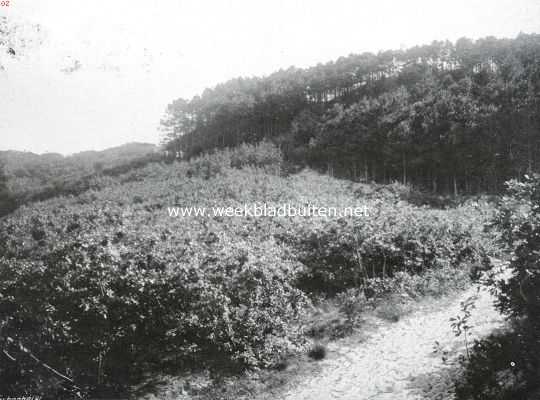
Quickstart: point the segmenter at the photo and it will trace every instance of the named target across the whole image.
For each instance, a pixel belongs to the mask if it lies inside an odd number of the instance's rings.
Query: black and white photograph
[[[540,400],[540,0],[0,0],[0,400]]]

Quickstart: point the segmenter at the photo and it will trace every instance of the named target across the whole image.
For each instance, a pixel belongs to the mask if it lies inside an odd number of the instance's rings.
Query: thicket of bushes
[[[474,209],[470,206],[461,207],[460,213],[420,208],[402,202],[394,203],[389,197],[384,201],[378,202],[367,222],[353,219],[327,222],[321,227],[303,226],[291,236],[291,240],[298,251],[298,258],[307,267],[300,277],[302,289],[333,294],[352,287],[370,287],[369,282],[375,278],[392,278],[401,271],[411,275],[420,274],[430,269],[455,268],[465,265],[474,265],[480,268],[486,261],[485,251],[475,231],[474,224],[479,222]]]
[[[510,263],[511,277],[508,281],[500,280],[487,282],[497,294],[497,305],[500,311],[510,318],[512,328],[510,332],[491,337],[475,345],[473,354],[466,366],[466,371],[457,386],[458,399],[479,399],[502,400],[519,399],[532,400],[540,397],[540,175],[526,177],[523,182],[513,181],[507,182],[508,188],[507,195],[503,198],[493,222],[499,233],[501,244],[508,246],[512,256]]]
[[[42,393],[60,399],[72,385],[34,360],[33,355],[73,380],[84,391],[100,396],[123,393],[146,372],[173,369],[209,369],[215,371],[237,371],[247,368],[276,366],[289,354],[307,345],[300,322],[315,290],[329,295],[360,287],[365,291],[387,291],[392,282],[407,282],[408,288],[422,287],[422,275],[443,283],[482,261],[482,235],[478,228],[489,215],[473,203],[454,210],[434,210],[413,206],[400,199],[402,187],[369,193],[369,185],[338,180],[309,171],[282,177],[279,150],[266,142],[170,165],[154,163],[118,176],[97,178],[90,189],[77,196],[61,197],[25,206],[0,221],[0,336],[4,352],[0,366],[0,393]],[[365,206],[374,213],[361,219],[218,217],[169,217],[167,206],[241,206],[263,201],[273,206],[285,203],[345,207]]]

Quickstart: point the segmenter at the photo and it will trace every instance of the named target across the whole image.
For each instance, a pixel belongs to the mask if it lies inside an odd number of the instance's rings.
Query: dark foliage
[[[501,242],[509,247],[512,254],[510,265],[512,276],[508,281],[500,281],[490,282],[498,294],[498,307],[512,321],[512,332],[502,336],[489,338],[476,344],[474,354],[467,366],[466,373],[462,381],[458,383],[458,393],[461,399],[535,399],[532,393],[537,393],[540,388],[540,176],[527,177],[523,182],[513,181],[508,183],[508,195],[502,201],[494,224],[501,230]]]
[[[288,162],[310,166],[334,175],[360,180],[388,183],[394,180],[414,184],[437,193],[472,193],[501,190],[504,181],[538,169],[540,116],[538,105],[540,94],[540,35],[521,34],[514,40],[489,37],[475,41],[463,38],[454,43],[438,42],[405,50],[352,55],[307,69],[292,68],[279,71],[264,78],[238,78],[219,85],[190,100],[177,99],[168,106],[162,122],[165,143],[171,152],[189,158],[216,148],[232,147],[244,142],[256,142],[267,137],[279,144]]]

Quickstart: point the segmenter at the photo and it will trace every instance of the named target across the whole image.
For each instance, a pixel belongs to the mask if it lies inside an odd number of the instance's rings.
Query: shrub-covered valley
[[[504,331],[467,344],[469,304],[463,303],[463,316],[447,323],[460,339],[465,337],[466,356],[461,353],[452,389],[459,399],[532,399],[538,384],[538,265],[538,222],[540,181],[537,176],[540,111],[538,107],[540,41],[537,35],[521,35],[513,40],[464,40],[375,55],[352,56],[309,69],[281,71],[269,77],[230,81],[189,101],[178,99],[167,108],[162,124],[164,132],[163,154],[148,146],[80,159],[28,160],[16,154],[4,154],[0,186],[2,216],[0,220],[0,393],[39,394],[48,399],[139,397],[211,399],[255,398],[267,388],[244,382],[251,375],[274,377],[287,370],[292,359],[321,360],[328,356],[328,343],[367,330],[366,317],[372,313],[392,325],[423,301],[457,295],[477,284],[491,289],[498,311],[511,318]],[[254,203],[308,205],[339,208],[367,206],[368,217],[171,217],[169,207],[240,207]],[[177,376],[184,377],[177,394],[162,394],[153,381]],[[513,277],[502,281],[491,271],[502,264]],[[205,385],[193,385],[195,377],[206,376]]]
[[[337,298],[338,314],[343,320],[342,330],[353,329],[354,313],[399,289],[410,296],[435,295],[465,286],[473,269],[487,262],[482,224],[491,216],[486,203],[471,201],[454,208],[443,210],[410,204],[411,189],[401,185],[379,186],[340,180],[308,170],[284,177],[280,151],[268,142],[171,164],[154,163],[115,177],[96,178],[95,187],[77,196],[59,197],[21,207],[1,221],[1,278],[2,334],[10,338],[5,350],[22,356],[21,364],[2,364],[3,381],[48,392],[57,382],[59,394],[67,383],[16,348],[19,343],[53,368],[68,368],[78,387],[122,392],[126,383],[135,384],[147,371],[206,369],[218,373],[279,366],[290,356],[309,349],[313,342],[309,335],[309,315],[325,298]],[[368,205],[370,217],[341,219],[322,218],[170,217],[167,208],[172,205],[237,206],[259,202],[263,199],[268,204],[304,204],[344,206]]]

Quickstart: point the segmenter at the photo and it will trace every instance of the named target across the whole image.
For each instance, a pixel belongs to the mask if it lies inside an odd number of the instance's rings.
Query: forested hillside
[[[169,104],[161,123],[168,149],[188,158],[211,150],[269,138],[278,143],[288,161],[305,164],[338,176],[381,182],[402,181],[443,193],[468,193],[500,190],[505,180],[538,169],[540,161],[540,34],[520,34],[516,39],[497,39],[489,37],[475,41],[463,38],[454,43],[438,42],[405,50],[393,50],[377,53],[353,54],[328,63],[305,69],[291,67],[263,77],[233,79],[188,100],[178,99]]]
[[[104,175],[114,176],[153,161],[161,159],[161,154],[156,152],[158,148],[154,145],[146,143],[130,143],[100,151],[88,151],[66,156],[56,153],[37,154],[29,152],[13,151],[0,151],[0,204],[0,216],[7,214],[20,205],[29,202],[64,195],[74,195],[79,194],[92,187],[97,177]]]

